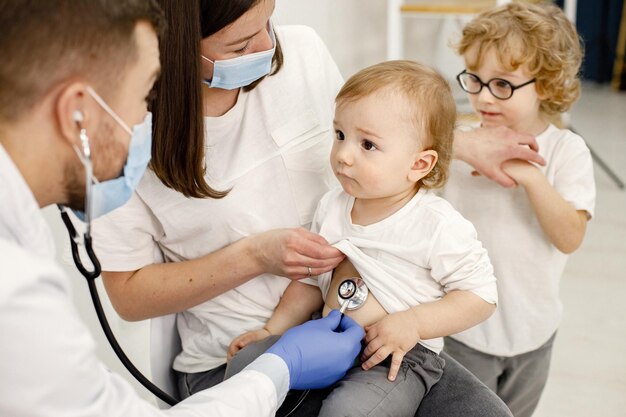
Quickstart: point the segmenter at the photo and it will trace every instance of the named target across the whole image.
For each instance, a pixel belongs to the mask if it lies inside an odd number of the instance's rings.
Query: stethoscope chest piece
[[[346,310],[355,310],[361,307],[367,299],[369,290],[361,277],[355,277],[347,279],[341,283],[338,289],[338,301],[341,307],[339,312],[343,313]]]

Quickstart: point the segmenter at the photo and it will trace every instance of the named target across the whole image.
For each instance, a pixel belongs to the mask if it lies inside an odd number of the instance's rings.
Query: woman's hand
[[[531,135],[518,133],[504,126],[493,128],[477,128],[467,132],[455,131],[454,152],[455,158],[463,161],[475,168],[476,175],[483,175],[504,187],[510,188],[515,186],[516,182],[503,170],[503,163],[512,159],[518,159],[532,162],[545,166],[545,160],[538,153],[538,145],[535,138]]]
[[[421,340],[417,331],[413,314],[410,310],[408,310],[387,315],[382,319],[376,323],[365,328],[366,333],[365,340],[367,345],[361,356],[362,366],[363,370],[368,370],[383,361],[391,354],[392,358],[388,379],[394,381],[398,373],[404,355],[414,347]]]
[[[532,180],[532,176],[541,172],[538,169],[538,168],[528,162],[517,159],[507,161],[502,164],[502,168],[505,173],[515,181],[516,185],[520,185],[524,186],[527,182]]]
[[[231,343],[228,349],[227,354],[227,360],[230,361],[236,354],[238,352],[250,344],[264,339],[272,335],[267,329],[263,328],[258,330],[246,332],[235,338]]]
[[[345,257],[339,250],[329,245],[327,241],[321,236],[301,228],[293,229],[278,229],[252,236],[254,240],[252,247],[252,256],[256,258],[265,272],[297,280],[312,276],[319,275],[336,267]]]

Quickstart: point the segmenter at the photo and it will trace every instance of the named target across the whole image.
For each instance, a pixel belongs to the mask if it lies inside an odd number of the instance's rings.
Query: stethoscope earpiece
[[[72,114],[73,120],[77,123],[81,123],[84,121],[84,117],[83,113],[79,110],[75,110]]]

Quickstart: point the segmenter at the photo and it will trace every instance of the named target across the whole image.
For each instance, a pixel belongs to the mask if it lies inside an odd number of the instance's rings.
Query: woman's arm
[[[502,165],[506,160],[517,159],[527,160],[545,166],[545,161],[538,153],[538,146],[536,140],[532,135],[522,134],[505,127],[495,128],[478,128],[468,131],[455,130],[454,145],[453,150],[455,159],[462,160],[475,168],[477,172],[505,187],[509,188],[515,186],[515,181],[502,170]]]
[[[308,276],[308,266],[314,276],[333,269],[345,257],[339,251],[331,246],[320,235],[301,229],[281,229],[250,236],[221,249],[196,259],[182,262],[149,265],[136,271],[118,272],[103,272],[103,280],[108,294],[115,309],[122,318],[131,321],[141,320],[182,311],[215,297],[242,284],[263,273],[269,273],[297,280]]]
[[[503,166],[504,171],[520,185],[524,187],[542,229],[552,244],[563,253],[571,253],[577,249],[582,242],[586,231],[587,213],[583,210],[578,210],[563,198],[546,179],[539,169],[525,161],[513,160],[506,162]]]

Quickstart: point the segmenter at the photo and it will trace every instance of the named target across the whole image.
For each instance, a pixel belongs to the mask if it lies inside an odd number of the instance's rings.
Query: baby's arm
[[[361,358],[364,362],[362,366],[365,371],[379,363],[391,354],[392,360],[389,379],[393,381],[397,375],[403,356],[421,340],[451,335],[467,329],[487,319],[495,310],[495,304],[489,303],[470,291],[456,290],[448,293],[439,300],[416,306],[404,311],[388,315],[378,322],[366,328],[366,345]]]
[[[256,341],[261,340],[272,335],[280,335],[290,328],[308,321],[313,313],[321,308],[323,301],[319,287],[302,283],[297,281],[292,281],[287,288],[270,319],[263,328],[258,330],[247,332],[235,338],[230,344],[227,355],[230,360],[237,352],[249,344]]]
[[[542,229],[552,244],[563,253],[571,253],[579,247],[584,237],[588,218],[586,211],[577,209],[564,199],[548,181],[538,168],[524,161],[518,160],[512,160],[504,163],[503,170],[520,185],[524,187]]]

